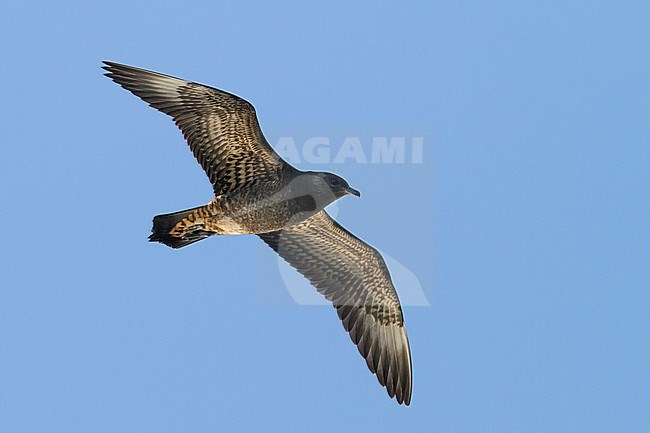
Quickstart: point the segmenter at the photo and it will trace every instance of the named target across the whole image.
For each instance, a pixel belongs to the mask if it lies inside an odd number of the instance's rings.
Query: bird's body
[[[174,226],[163,228],[171,238],[173,248],[174,237],[181,240],[194,239],[200,234],[201,238],[212,235],[237,234],[255,234],[271,232],[291,226],[312,216],[332,201],[334,196],[328,192],[321,196],[310,193],[310,183],[314,181],[310,173],[296,173],[289,179],[285,178],[274,181],[266,181],[252,184],[248,187],[219,195],[206,205],[189,210],[158,216],[159,221],[171,216],[187,213],[183,218],[175,222]],[[152,240],[163,233],[158,227],[154,218],[154,230]]]
[[[402,311],[385,262],[378,252],[336,223],[324,210],[327,205],[346,195],[361,195],[343,179],[333,173],[300,171],[284,161],[269,145],[261,132],[254,109],[247,101],[221,90],[157,73],[111,62],[105,62],[106,75],[159,110],[171,116],[181,130],[193,153],[211,181],[215,196],[208,204],[195,208],[154,217],[150,240],[160,242],[173,248],[180,248],[214,235],[237,234],[256,234],[311,282],[336,308],[346,330],[378,380],[399,403],[410,404],[412,379],[410,349],[404,326]]]

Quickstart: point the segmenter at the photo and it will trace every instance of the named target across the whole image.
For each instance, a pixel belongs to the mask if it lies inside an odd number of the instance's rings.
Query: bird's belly
[[[271,232],[282,229],[300,222],[316,213],[317,209],[313,208],[299,208],[286,201],[277,201],[269,202],[259,201],[255,203],[230,203],[226,206],[221,206],[221,210],[208,219],[207,227],[216,233],[223,234],[255,234]]]
[[[222,234],[255,234],[271,232],[285,228],[304,220],[318,211],[314,198],[308,195],[294,196],[288,193],[282,194],[270,194],[266,191],[248,190],[231,195],[218,197],[212,203],[213,212],[209,222],[214,232]]]
[[[313,214],[313,212],[300,212],[292,214],[288,212],[279,212],[255,211],[250,213],[238,215],[234,217],[226,217],[222,216],[209,218],[207,227],[220,234],[254,234],[265,233],[283,229],[304,220]]]
[[[242,222],[238,221],[228,218],[210,218],[206,226],[212,231],[219,234],[249,234],[250,232],[247,228]]]

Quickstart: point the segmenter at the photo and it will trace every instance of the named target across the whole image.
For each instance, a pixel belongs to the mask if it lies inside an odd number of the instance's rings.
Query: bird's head
[[[328,190],[337,199],[346,195],[352,195],[360,197],[360,192],[350,186],[346,180],[335,174],[326,172],[316,172],[315,174],[318,179],[317,184],[320,189]]]
[[[331,173],[323,172],[302,172],[293,178],[287,186],[287,189],[280,195],[282,200],[286,200],[286,193],[295,198],[302,197],[310,197],[313,204],[314,211],[318,211],[340,198],[347,195],[351,195],[360,196],[360,192],[350,187],[348,183],[341,177]],[[308,206],[303,203],[303,206]]]

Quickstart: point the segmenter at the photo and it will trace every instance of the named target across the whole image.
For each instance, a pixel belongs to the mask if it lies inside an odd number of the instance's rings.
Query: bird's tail
[[[158,215],[153,218],[152,234],[148,237],[150,242],[159,242],[175,249],[181,248],[206,238],[216,233],[206,230],[206,226],[204,218],[207,205],[168,214]]]

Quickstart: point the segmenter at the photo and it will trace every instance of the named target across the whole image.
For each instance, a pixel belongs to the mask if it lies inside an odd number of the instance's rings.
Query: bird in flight
[[[263,135],[253,106],[242,98],[215,88],[150,71],[105,60],[103,68],[108,77],[158,110],[172,117],[213,186],[215,197],[206,205],[173,213],[154,216],[150,239],[176,249],[215,235],[238,234],[255,234],[311,282],[313,286],[333,304],[344,327],[382,386],[401,404],[410,405],[412,386],[412,371],[410,349],[401,307],[387,267],[379,252],[349,232],[330,217],[324,207],[345,195],[361,196],[343,178],[331,173],[298,170],[282,159],[272,148]]]

